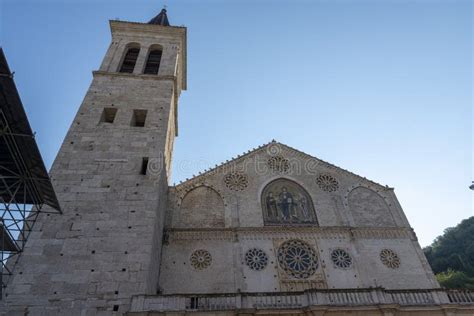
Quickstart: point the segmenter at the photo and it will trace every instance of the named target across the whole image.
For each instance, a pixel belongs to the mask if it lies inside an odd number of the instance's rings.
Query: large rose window
[[[298,279],[304,279],[308,278],[314,274],[318,267],[318,258],[315,250],[311,246],[304,242],[299,240],[291,240],[282,244],[278,250],[278,261],[281,268],[289,275]]]

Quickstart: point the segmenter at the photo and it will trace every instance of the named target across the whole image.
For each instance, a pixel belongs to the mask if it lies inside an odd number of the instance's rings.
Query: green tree
[[[443,272],[436,274],[437,279],[441,286],[448,288],[461,288],[474,289],[474,277],[469,277],[465,272],[455,271],[450,269],[446,272]]]
[[[448,288],[474,288],[474,216],[464,220],[455,227],[445,229],[444,234],[436,238],[432,244],[424,249],[425,254],[429,262],[441,285]]]

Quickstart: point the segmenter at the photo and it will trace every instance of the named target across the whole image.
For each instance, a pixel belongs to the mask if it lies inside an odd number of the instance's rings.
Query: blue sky
[[[188,91],[183,92],[179,106],[180,134],[176,141],[173,180],[177,182],[215,164],[274,139],[373,180],[393,187],[423,247],[428,244],[447,227],[455,225],[463,219],[473,215],[473,192],[467,189],[473,177],[472,150],[472,1],[192,1],[122,0],[106,1],[0,0],[0,42],[6,53],[25,107],[46,164],[50,166],[91,81],[91,71],[98,68],[110,41],[109,19],[146,22],[160,11],[163,4],[167,5],[171,24],[188,26]]]

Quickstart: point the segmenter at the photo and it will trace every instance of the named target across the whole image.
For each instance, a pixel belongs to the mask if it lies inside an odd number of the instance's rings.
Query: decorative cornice
[[[186,40],[186,27],[182,26],[165,26],[153,24],[125,21],[114,20],[110,20],[109,23],[112,31],[115,32],[141,32],[139,33],[148,32],[156,35],[158,31],[160,34],[179,35],[181,36],[181,39]]]
[[[105,76],[120,77],[124,77],[136,79],[150,80],[163,81],[172,81],[174,84],[176,90],[177,84],[177,78],[176,76],[168,75],[157,75],[139,74],[131,73],[113,72],[98,70],[94,71],[93,72],[93,76]]]
[[[357,229],[353,229],[351,232],[354,238],[361,239],[411,239],[415,241],[416,237],[413,233],[413,230],[405,228],[401,229],[391,228],[375,228],[370,229],[364,228]]]
[[[210,229],[196,228],[190,229],[178,228],[166,229],[165,231],[170,241],[177,240],[226,240],[230,241],[240,239],[254,240],[281,238],[320,239],[408,239],[415,240],[416,237],[411,228],[382,227],[378,228],[333,227],[284,226],[265,226],[265,227],[233,228]]]

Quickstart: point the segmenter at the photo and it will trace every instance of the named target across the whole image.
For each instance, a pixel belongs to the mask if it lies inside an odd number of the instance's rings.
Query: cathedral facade
[[[186,28],[169,25],[165,9],[160,14],[148,23],[111,21],[112,41],[69,130],[51,170],[51,177],[64,214],[55,216],[41,215],[8,283],[0,306],[5,315],[181,315],[190,313],[198,315],[413,315],[472,315],[474,311],[472,292],[450,292],[440,288],[392,188],[376,183],[283,144],[273,141],[174,186],[168,184],[175,138],[178,133],[178,102],[181,92],[186,89]]]

